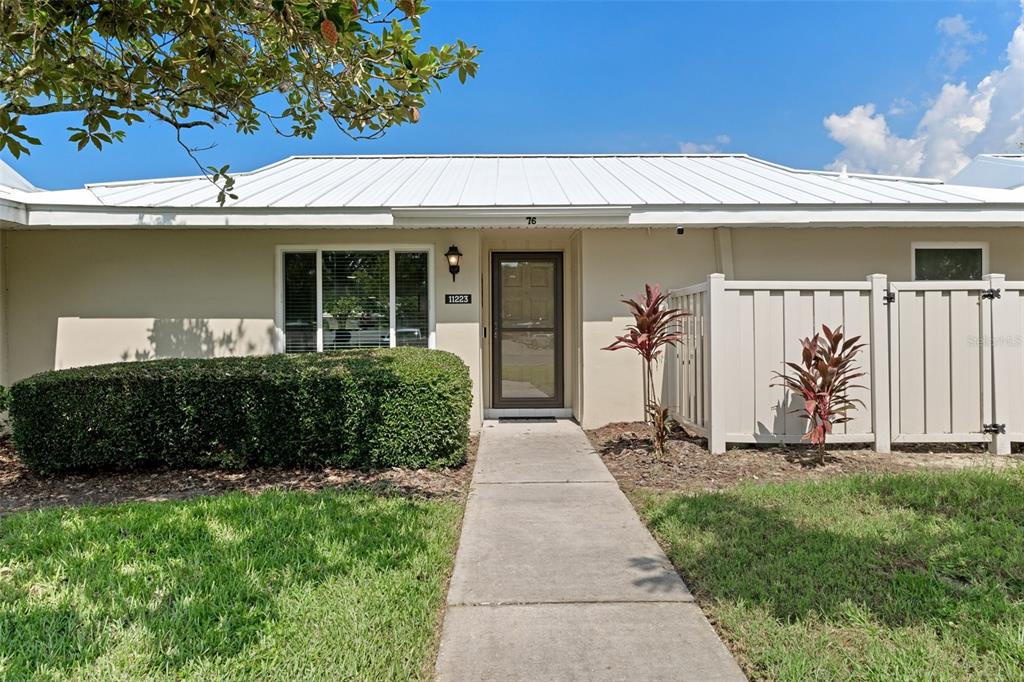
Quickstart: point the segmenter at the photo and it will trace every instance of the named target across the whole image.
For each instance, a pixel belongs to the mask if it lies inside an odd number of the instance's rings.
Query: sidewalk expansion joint
[[[675,598],[640,600],[632,599],[571,600],[567,601],[550,600],[542,601],[512,601],[490,602],[470,602],[448,603],[447,607],[451,608],[455,607],[474,608],[480,607],[491,608],[526,606],[544,606],[599,605],[603,604],[616,605],[630,604],[635,605],[662,604],[695,604],[695,600],[691,595]]]

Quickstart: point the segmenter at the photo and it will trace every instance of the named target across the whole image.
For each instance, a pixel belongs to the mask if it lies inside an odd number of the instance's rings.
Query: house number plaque
[[[471,294],[445,294],[445,304],[471,304]]]

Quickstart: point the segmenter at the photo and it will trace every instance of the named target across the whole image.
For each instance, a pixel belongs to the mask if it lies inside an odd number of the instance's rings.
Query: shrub
[[[659,402],[655,388],[654,367],[666,346],[673,345],[682,340],[682,332],[675,329],[678,321],[689,313],[667,307],[670,291],[663,291],[659,285],[648,283],[640,294],[632,299],[624,299],[620,301],[628,307],[634,318],[634,324],[627,326],[625,335],[616,336],[615,341],[602,350],[632,349],[641,357],[644,371],[643,403],[645,419],[652,424],[655,438],[655,450],[659,455],[663,455],[669,427],[669,410]]]
[[[364,468],[450,466],[464,462],[472,384],[466,366],[453,354],[436,350],[397,348],[317,354],[207,359],[179,359],[115,364],[45,372],[13,385],[11,414],[14,443],[24,463],[38,472],[155,467],[339,466]]]
[[[779,381],[772,386],[781,386],[803,401],[803,406],[795,411],[809,422],[809,429],[802,438],[817,446],[819,463],[824,464],[827,435],[832,433],[834,425],[849,422],[852,418],[847,414],[863,401],[849,397],[848,392],[854,388],[865,388],[852,382],[864,375],[854,363],[856,356],[866,345],[860,342],[860,336],[845,339],[841,325],[834,330],[822,324],[822,332],[801,340],[802,349],[801,364],[786,362],[789,373],[776,372],[775,377]]]

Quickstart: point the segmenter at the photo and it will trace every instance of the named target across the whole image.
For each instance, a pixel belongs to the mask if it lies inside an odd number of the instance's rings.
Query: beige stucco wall
[[[983,242],[989,245],[989,271],[1004,274],[1010,279],[1024,280],[1024,227],[1008,228],[836,228],[759,229],[731,228],[735,279],[770,279],[807,280],[838,279],[859,280],[873,273],[887,274],[891,279],[906,281],[911,279],[911,244],[915,242],[935,241],[944,242]]]
[[[468,230],[349,230],[64,230],[7,232],[3,244],[7,264],[8,377],[11,382],[44,370],[88,364],[159,357],[205,357],[272,352],[275,310],[275,253],[278,245],[320,244],[325,245],[434,245],[436,346],[456,353],[466,362],[478,387],[481,375],[478,305],[443,305],[445,293],[472,293],[474,303],[480,300],[480,259],[467,257],[454,284],[442,254],[454,242],[466,255],[479,253],[479,232]],[[479,424],[481,411],[480,390],[476,391],[472,424]]]
[[[473,423],[477,427],[487,400],[488,352],[479,327],[488,315],[487,263],[493,250],[562,250],[565,254],[566,400],[585,427],[641,418],[641,366],[633,353],[601,351],[630,321],[619,298],[637,293],[646,281],[672,288],[696,283],[728,262],[719,249],[730,241],[710,230],[688,229],[681,237],[672,229],[623,228],[570,230],[398,230],[394,229],[246,230],[83,230],[13,231],[0,233],[0,343],[7,342],[2,363],[7,383],[43,370],[85,364],[157,357],[222,355],[272,352],[275,308],[275,247],[305,244],[336,245],[433,245],[437,347],[457,353],[467,363],[476,384]],[[989,243],[990,271],[1005,273],[1009,279],[1024,279],[1024,228],[983,229],[731,229],[733,277],[743,279],[859,279],[878,271],[897,279],[910,279],[910,247],[914,241],[968,241]],[[453,243],[465,254],[460,275],[453,284],[442,253]],[[473,305],[443,305],[445,293],[471,293]]]
[[[587,429],[615,421],[642,419],[642,380],[640,360],[629,350],[605,351],[600,349],[610,344],[631,320],[620,299],[638,294],[645,282],[657,283],[669,289],[697,282],[716,269],[714,237],[711,230],[688,230],[680,237],[673,228],[652,229],[632,228],[581,231],[582,315],[581,352],[583,408],[582,422]]]

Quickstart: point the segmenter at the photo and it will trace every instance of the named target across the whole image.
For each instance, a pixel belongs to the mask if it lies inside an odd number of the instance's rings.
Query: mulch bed
[[[186,499],[202,495],[211,495],[234,491],[257,493],[269,490],[291,490],[314,491],[331,488],[362,488],[385,494],[425,498],[460,498],[465,495],[472,473],[478,441],[474,436],[470,441],[467,464],[459,468],[435,470],[421,469],[416,470],[395,468],[365,471],[333,468],[311,469],[284,469],[260,468],[235,471],[198,469],[162,469],[140,472],[108,472],[38,476],[26,469],[19,461],[8,440],[0,441],[0,514],[58,506]]]
[[[1020,455],[998,456],[989,454],[984,446],[976,444],[957,445],[943,444],[944,452],[930,450],[934,445],[906,447],[889,454],[851,447],[831,446],[824,465],[817,462],[817,454],[804,446],[775,446],[730,448],[725,455],[710,455],[703,439],[691,438],[681,431],[674,432],[663,456],[655,455],[649,426],[643,423],[617,423],[586,432],[592,443],[621,487],[627,491],[641,488],[670,490],[694,493],[728,488],[743,482],[766,483],[820,479],[854,473],[891,473],[927,469],[955,469],[971,467],[1006,467],[1024,462]]]

